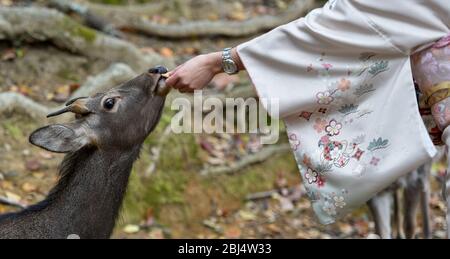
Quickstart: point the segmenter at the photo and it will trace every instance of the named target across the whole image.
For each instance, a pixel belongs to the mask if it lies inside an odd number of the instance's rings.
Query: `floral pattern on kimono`
[[[332,223],[364,204],[378,192],[386,188],[400,177],[422,165],[435,155],[436,150],[428,135],[419,113],[409,57],[414,51],[447,35],[450,23],[448,16],[450,6],[446,0],[431,0],[426,2],[418,0],[404,1],[340,0],[330,2],[323,8],[314,10],[305,17],[276,29],[238,47],[238,52],[261,98],[278,99],[280,114],[275,114],[267,107],[269,114],[280,117],[286,124],[289,139],[306,189],[319,220],[325,224]],[[390,13],[389,17],[383,17],[382,13]],[[401,21],[393,18],[402,16]]]

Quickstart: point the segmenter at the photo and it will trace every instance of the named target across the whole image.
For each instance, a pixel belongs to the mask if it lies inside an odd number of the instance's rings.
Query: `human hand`
[[[211,81],[217,74],[222,72],[222,56],[220,52],[203,55],[195,57],[183,64],[178,67],[174,70],[169,73],[169,77],[166,81],[166,85],[173,88],[178,90],[183,93],[192,92],[196,90],[200,90],[207,86]]]

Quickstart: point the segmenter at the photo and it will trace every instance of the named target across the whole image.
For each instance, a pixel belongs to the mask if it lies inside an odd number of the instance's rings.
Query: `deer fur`
[[[83,239],[97,238],[101,239],[109,238],[115,225],[126,190],[133,164],[139,155],[142,144],[158,123],[164,106],[165,97],[156,94],[163,80],[158,70],[152,70],[108,92],[87,98],[78,98],[68,103],[66,108],[54,114],[65,112],[74,112],[78,118],[72,123],[51,125],[37,130],[30,137],[30,142],[49,151],[67,153],[60,167],[60,179],[45,200],[22,211],[0,216],[0,239],[64,239],[75,235]],[[114,98],[114,107],[108,110],[105,101]]]

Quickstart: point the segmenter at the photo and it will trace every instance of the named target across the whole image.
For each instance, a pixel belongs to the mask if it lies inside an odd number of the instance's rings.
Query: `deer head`
[[[165,79],[162,74],[167,72],[165,68],[159,67],[149,71],[124,84],[105,93],[101,93],[88,97],[77,98],[68,102],[64,108],[47,116],[51,117],[70,112],[75,113],[75,119],[72,123],[50,125],[39,129],[32,133],[29,140],[32,144],[52,152],[63,153],[75,152],[86,146],[90,146],[107,150],[126,150],[142,143],[155,127],[159,121],[164,106],[165,96],[158,93],[160,89],[164,89]]]

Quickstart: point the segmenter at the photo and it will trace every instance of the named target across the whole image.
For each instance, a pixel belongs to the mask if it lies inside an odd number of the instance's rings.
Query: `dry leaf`
[[[12,201],[15,202],[19,203],[21,201],[22,197],[14,193],[7,191],[5,193],[7,198]]]
[[[28,193],[37,191],[37,187],[34,185],[30,183],[27,182],[23,184],[21,188],[22,188],[22,190]]]
[[[237,227],[230,227],[224,230],[224,236],[229,239],[237,239],[241,237],[241,230]]]
[[[27,170],[32,171],[37,171],[41,169],[41,164],[39,160],[33,159],[34,160],[30,160],[25,163],[25,166]]]
[[[172,58],[174,55],[174,51],[171,49],[167,47],[164,47],[160,49],[160,54],[165,57],[168,58]]]
[[[17,58],[17,55],[15,50],[13,49],[8,49],[6,50],[5,50],[1,58],[2,61],[11,61]]]
[[[247,211],[243,211],[242,209],[239,213],[240,218],[246,221],[253,221],[257,219],[257,217],[254,213]]]

